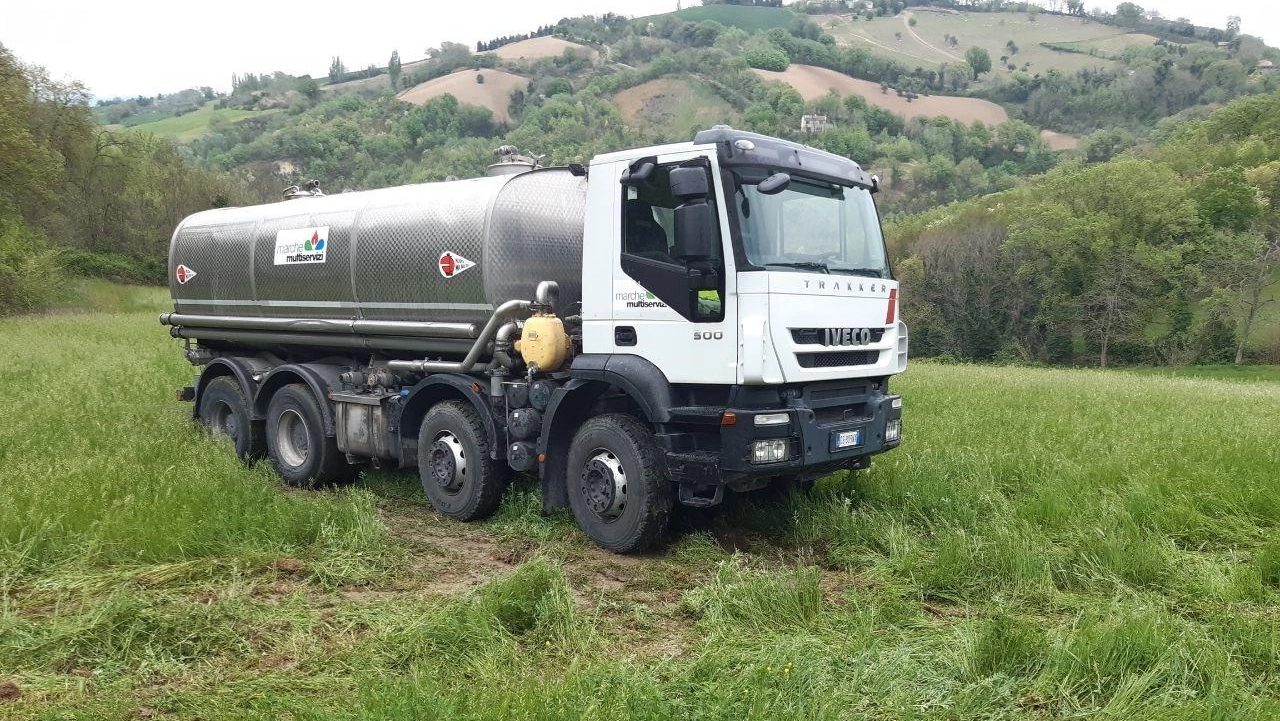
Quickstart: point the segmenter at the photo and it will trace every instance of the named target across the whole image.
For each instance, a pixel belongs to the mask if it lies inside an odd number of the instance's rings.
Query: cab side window
[[[687,313],[681,309],[689,292],[688,280],[691,264],[676,254],[676,210],[684,201],[672,193],[670,186],[670,172],[680,164],[658,165],[643,183],[623,186],[622,225],[622,264],[624,272],[694,322],[712,322],[724,319],[721,300],[723,281],[719,283],[721,289],[698,290],[689,305]],[[722,248],[716,244],[714,257],[694,264],[723,267]],[[708,187],[712,186],[708,169]],[[714,197],[707,200],[714,207]]]

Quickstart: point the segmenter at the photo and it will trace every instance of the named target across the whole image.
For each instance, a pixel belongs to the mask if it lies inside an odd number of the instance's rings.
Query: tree
[[[974,46],[968,49],[965,54],[965,59],[972,69],[974,74],[974,80],[983,73],[990,71],[992,66],[990,55],[986,49]]]
[[[402,69],[401,61],[398,50],[393,50],[388,63],[387,70],[392,90],[397,92],[400,88],[400,80]]]
[[[1229,37],[1233,39],[1239,35],[1241,24],[1241,18],[1237,15],[1233,15],[1228,17],[1226,24],[1226,31]]]
[[[321,90],[319,85],[313,78],[307,77],[300,81],[297,88],[300,93],[311,101],[315,101],[319,98]]]
[[[1226,292],[1229,302],[1241,310],[1238,321],[1239,329],[1234,361],[1236,365],[1242,364],[1254,323],[1262,310],[1277,299],[1266,297],[1266,291],[1280,281],[1280,236],[1274,235],[1270,237],[1261,232],[1219,234],[1207,264],[1210,283]]]
[[[330,84],[341,82],[347,71],[345,66],[339,56],[333,56],[329,72]]]

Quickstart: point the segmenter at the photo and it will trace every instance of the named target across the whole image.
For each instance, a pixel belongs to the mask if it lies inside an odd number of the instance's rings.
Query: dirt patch
[[[892,89],[885,91],[876,83],[851,77],[833,70],[813,66],[792,64],[786,71],[779,72],[754,69],[755,73],[767,80],[776,80],[792,85],[806,101],[818,99],[833,91],[842,96],[857,94],[863,97],[867,102],[908,118],[945,116],[967,124],[976,121],[993,126],[1009,120],[1007,114],[1001,106],[978,98],[930,95],[922,96],[910,101],[897,95]]]
[[[1049,130],[1042,130],[1040,136],[1051,150],[1057,151],[1066,150],[1075,150],[1079,145],[1080,139],[1074,136]]]
[[[586,56],[594,60],[597,56],[596,51],[589,47],[550,36],[543,36],[504,45],[493,51],[498,57],[508,60],[535,60],[545,58],[562,56],[567,48],[578,54]]]
[[[0,683],[0,702],[12,702],[20,700],[22,696],[22,691],[14,681],[4,681]]]
[[[508,111],[511,93],[517,90],[526,90],[529,81],[521,76],[492,69],[463,70],[422,83],[402,92],[396,96],[399,100],[421,106],[433,98],[450,93],[461,103],[487,108],[493,112],[494,121],[510,123],[511,117]]]
[[[668,134],[677,137],[687,135],[692,131],[721,123],[731,123],[736,117],[734,110],[708,87],[699,82],[681,78],[665,77],[646,82],[618,93],[613,99],[623,118],[629,123],[660,128]]]

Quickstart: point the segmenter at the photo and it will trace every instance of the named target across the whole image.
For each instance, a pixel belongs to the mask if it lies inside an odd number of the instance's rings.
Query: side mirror
[[[675,209],[674,215],[675,237],[673,256],[683,260],[703,260],[713,256],[719,243],[716,220],[713,207],[703,200],[695,200],[681,205]]]
[[[656,166],[655,162],[645,157],[634,162],[626,169],[623,172],[620,180],[623,185],[632,186],[640,185],[646,182],[655,170]]]
[[[780,172],[769,176],[760,182],[757,186],[757,191],[762,194],[767,195],[772,195],[780,192],[788,188],[791,181],[790,174]]]
[[[671,170],[669,176],[669,184],[672,195],[685,201],[704,198],[709,194],[708,175],[706,168],[693,166],[695,167],[682,167]]]

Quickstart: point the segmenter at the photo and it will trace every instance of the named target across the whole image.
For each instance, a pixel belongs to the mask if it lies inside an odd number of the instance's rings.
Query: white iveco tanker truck
[[[199,212],[183,221],[172,238],[169,262],[174,311],[160,317],[201,372],[179,394],[202,423],[230,437],[246,462],[266,455],[287,483],[306,487],[351,481],[361,464],[418,469],[427,498],[441,513],[467,521],[492,514],[512,473],[537,471],[545,510],[569,507],[584,532],[603,548],[625,553],[662,543],[673,507],[719,504],[725,490],[748,491],[773,483],[805,483],[838,469],[860,468],[901,441],[901,398],[890,393],[887,380],[907,365],[907,327],[897,318],[898,286],[892,277],[873,200],[876,181],[850,160],[802,145],[718,126],[687,142],[600,155],[588,167],[542,168],[506,162],[494,176],[326,196],[304,190],[277,204]]]

